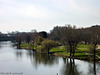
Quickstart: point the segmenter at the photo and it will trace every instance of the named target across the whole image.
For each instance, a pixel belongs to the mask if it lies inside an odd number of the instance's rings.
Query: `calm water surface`
[[[61,57],[57,57],[52,55],[40,54],[30,51],[23,49],[17,49],[14,47],[13,47],[11,42],[0,42],[0,75],[57,75],[58,72],[58,75],[100,75],[100,63],[96,63],[96,65],[97,66],[93,67],[94,66],[93,62],[89,62],[80,60],[72,59],[66,59]]]

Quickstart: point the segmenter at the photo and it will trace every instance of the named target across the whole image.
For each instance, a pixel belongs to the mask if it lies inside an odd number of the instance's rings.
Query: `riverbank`
[[[78,45],[76,51],[75,49],[75,54],[74,58],[77,59],[84,60],[93,61],[93,54],[90,54],[89,51],[89,45],[79,44]],[[66,50],[65,46],[58,46],[60,47],[52,48],[49,52],[56,56],[58,56],[66,58],[70,57],[69,54],[70,53]],[[31,50],[35,51],[36,49],[36,51],[40,49],[42,47],[40,46],[34,47],[34,48],[29,46],[28,44],[21,44],[21,48],[28,49],[26,50]],[[100,54],[100,49],[97,49],[96,52],[96,61],[100,61],[100,56],[99,58]]]

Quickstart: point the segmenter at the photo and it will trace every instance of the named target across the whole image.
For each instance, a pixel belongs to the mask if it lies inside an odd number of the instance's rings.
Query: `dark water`
[[[58,72],[58,75],[100,75],[100,63],[96,63],[96,64],[95,68],[93,62],[89,62],[80,60],[72,59],[66,59],[61,57],[57,57],[52,55],[40,54],[38,54],[34,52],[22,49],[17,49],[13,47],[11,42],[1,42],[0,45],[0,75],[57,75]]]

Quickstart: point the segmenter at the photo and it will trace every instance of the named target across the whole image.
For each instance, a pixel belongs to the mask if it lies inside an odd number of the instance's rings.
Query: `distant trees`
[[[38,31],[37,33],[35,29],[35,32],[33,29],[32,32],[17,32],[15,35],[15,40],[18,44],[19,46],[22,42],[23,43],[27,44],[28,42],[29,46],[33,46],[34,49],[34,44],[37,45],[41,45],[41,41],[42,42],[44,38],[47,38],[47,33],[44,31],[38,33]],[[33,31],[34,31],[34,32],[33,33]]]
[[[49,35],[49,39],[51,39],[55,41],[59,41],[59,43],[68,47],[67,51],[69,48],[70,54],[71,57],[73,53],[73,58],[74,56],[74,54],[78,43],[82,43],[81,42],[85,44],[92,44],[94,47],[94,53],[93,51],[94,55],[95,58],[95,52],[97,44],[99,44],[100,42],[100,26],[99,25],[91,26],[93,27],[83,28],[76,28],[76,26],[66,25],[68,26],[62,26],[64,27],[58,26],[54,27],[54,28]]]
[[[64,27],[56,26],[56,28],[55,26],[53,30],[51,30],[51,33],[50,33],[48,38],[52,40],[59,41],[61,41],[64,29]]]
[[[70,57],[74,57],[76,48],[79,43],[90,44],[92,44],[93,48],[94,57],[94,61],[95,59],[96,48],[97,46],[100,42],[100,27],[99,25],[91,26],[93,27],[83,28],[78,28],[75,26],[68,25],[61,27],[62,26],[57,26],[52,29],[50,33],[44,32],[46,31],[37,32],[36,30],[32,30],[32,32],[21,32],[13,33],[12,36],[15,36],[15,39],[18,44],[19,49],[20,47],[20,45],[22,42],[30,44],[33,46],[35,45],[38,46],[36,45],[41,45],[41,51],[43,51],[43,49],[48,51],[47,53],[49,53],[49,49],[50,50],[52,48],[58,45],[58,44],[61,45],[67,46],[67,51],[68,49],[70,53]],[[1,33],[0,35],[1,37]],[[57,42],[59,43],[56,43]]]
[[[17,48],[20,49],[20,45],[21,45],[23,39],[21,34],[17,34],[15,37],[16,42],[17,44]]]
[[[13,40],[13,36],[9,34],[5,34],[0,32],[0,41],[12,41]]]
[[[89,41],[91,37],[90,33],[91,34],[92,33],[88,30],[90,29],[85,28],[81,28],[83,29],[80,29],[81,33],[80,41],[85,43],[85,45],[89,44]]]
[[[31,32],[31,40],[30,41],[33,48],[34,50],[35,40],[38,36],[38,32],[34,31],[36,32]]]
[[[26,33],[24,37],[25,37],[25,41],[29,44],[29,43],[31,40],[31,33]]]
[[[47,32],[43,31],[41,32],[39,32],[39,36],[44,37],[42,38],[47,38]]]
[[[15,40],[18,44],[18,48],[20,48],[20,44],[23,43],[27,44],[27,42],[30,46],[30,43],[33,47],[34,49],[34,46],[35,40],[38,35],[38,33],[36,32],[31,32],[33,33],[29,32],[25,33],[27,32],[19,32],[15,34]]]

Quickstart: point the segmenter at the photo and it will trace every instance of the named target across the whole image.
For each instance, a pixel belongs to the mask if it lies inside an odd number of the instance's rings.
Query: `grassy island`
[[[75,49],[75,54],[74,58],[77,59],[87,60],[92,61],[93,59],[93,55],[89,50],[89,46],[91,45],[79,44],[78,43],[76,50]],[[57,46],[59,47],[51,48],[49,52],[50,53],[51,53],[57,56],[60,56],[65,58],[69,57],[69,52],[67,51],[65,46]],[[100,49],[97,49],[96,52],[96,60],[100,60],[100,56],[99,58],[100,54]],[[30,47],[28,43],[27,44],[23,43],[21,44],[21,48],[30,49],[29,47]],[[39,49],[40,51],[41,46],[40,46],[35,47],[34,45],[34,50],[38,51]],[[33,51],[33,47],[31,47],[32,49]]]

